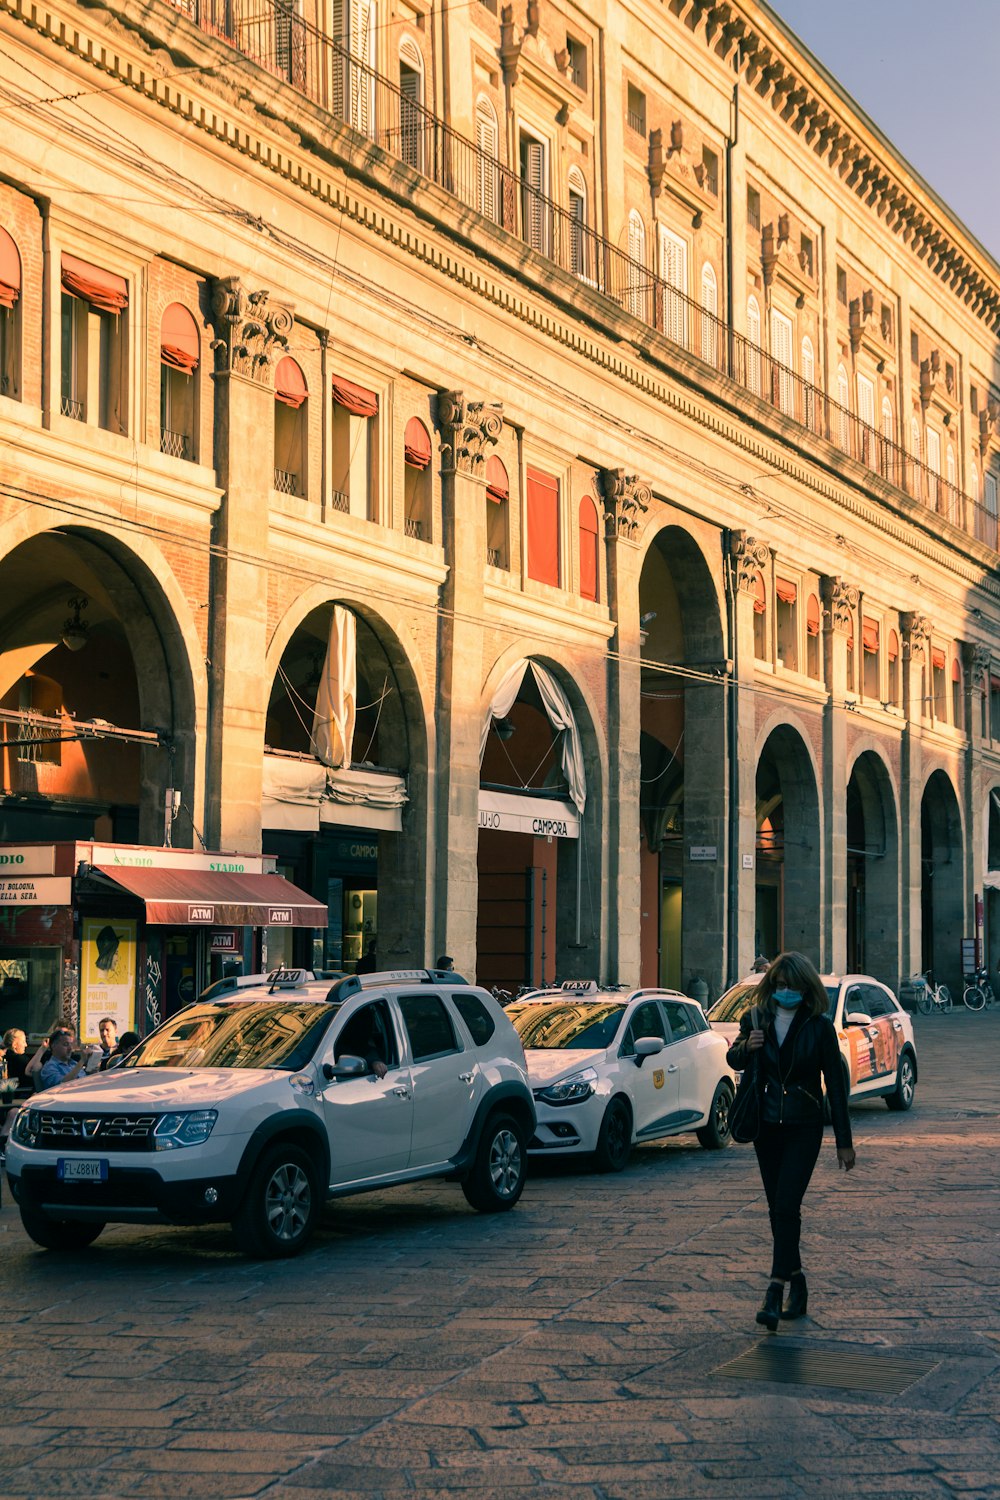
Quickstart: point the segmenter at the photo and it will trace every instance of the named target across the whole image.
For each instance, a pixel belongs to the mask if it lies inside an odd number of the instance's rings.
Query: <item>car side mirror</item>
[[[344,1054],[336,1064],[325,1063],[322,1068],[324,1078],[328,1081],[333,1081],[366,1076],[369,1070],[368,1065],[364,1059],[354,1055]]]
[[[872,1024],[872,1017],[866,1013],[853,1011],[845,1015],[843,1024],[848,1025],[868,1026]]]
[[[635,1045],[635,1064],[637,1068],[641,1068],[645,1058],[657,1054],[663,1050],[664,1043],[662,1039],[653,1037],[644,1037],[636,1040]]]

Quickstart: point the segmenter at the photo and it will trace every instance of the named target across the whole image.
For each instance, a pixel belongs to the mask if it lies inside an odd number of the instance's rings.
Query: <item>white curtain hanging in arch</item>
[[[333,609],[327,650],[318,690],[310,746],[312,754],[327,767],[350,769],[355,727],[357,685],[357,644],[356,619],[352,612],[338,605]]]
[[[480,761],[483,756],[492,722],[507,717],[516,700],[526,673],[530,666],[546,714],[555,733],[560,736],[561,765],[568,785],[570,798],[582,815],[586,804],[586,780],[581,739],[575,717],[566,694],[552,673],[537,662],[522,659],[511,667],[502,679],[495,692],[481,732]]]

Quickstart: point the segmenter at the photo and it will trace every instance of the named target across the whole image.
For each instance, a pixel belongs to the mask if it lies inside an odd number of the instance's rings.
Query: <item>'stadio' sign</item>
[[[0,846],[0,876],[43,875],[51,875],[54,870],[55,849],[50,845],[29,846]]]

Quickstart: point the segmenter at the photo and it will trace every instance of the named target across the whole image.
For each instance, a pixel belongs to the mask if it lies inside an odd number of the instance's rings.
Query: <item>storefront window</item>
[[[62,951],[59,947],[20,948],[0,947],[0,1034],[13,1027],[25,1030],[30,1041],[45,1037],[62,1019],[61,982],[62,966]]]

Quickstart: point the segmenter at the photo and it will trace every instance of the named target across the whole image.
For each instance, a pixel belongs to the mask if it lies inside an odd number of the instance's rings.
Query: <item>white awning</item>
[[[1000,870],[991,870],[985,872],[983,876],[983,885],[985,889],[1000,889]]]
[[[580,734],[569,700],[554,675],[536,661],[522,659],[509,669],[497,687],[481,732],[480,761],[484,754],[492,720],[506,718],[516,700],[526,672],[530,666],[546,714],[555,733],[560,739],[561,763],[572,801],[581,814],[586,806],[586,778]]]
[[[479,789],[479,826],[481,830],[499,830],[524,833],[536,836],[577,839],[580,832],[580,816],[572,802],[566,800],[536,797]]]
[[[404,778],[398,775],[356,768],[333,770],[311,759],[265,754],[263,768],[262,824],[267,829],[317,833],[323,824],[390,831],[401,831],[402,808],[408,800]]]

